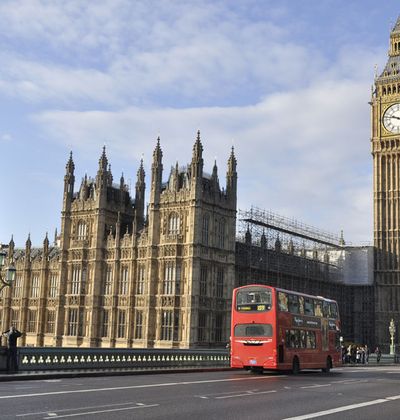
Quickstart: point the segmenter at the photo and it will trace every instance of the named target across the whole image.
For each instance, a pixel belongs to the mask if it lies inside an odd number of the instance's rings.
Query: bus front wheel
[[[330,356],[328,356],[326,361],[326,365],[323,369],[322,367],[322,372],[327,373],[329,373],[331,368],[332,368],[332,361]]]
[[[292,365],[292,372],[295,376],[296,375],[300,372],[300,366],[299,359],[296,357],[294,357]]]

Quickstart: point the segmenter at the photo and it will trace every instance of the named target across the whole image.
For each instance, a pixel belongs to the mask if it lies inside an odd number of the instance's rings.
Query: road
[[[257,375],[242,371],[205,372],[82,378],[5,382],[0,383],[0,419],[16,418],[27,420],[46,419],[83,418],[100,420],[111,419],[167,419],[182,420],[261,419],[266,420],[285,419],[298,420],[315,418],[334,419],[398,419],[400,408],[400,367],[349,367],[332,370],[328,375],[315,371],[303,372],[295,376],[291,375],[266,373]]]

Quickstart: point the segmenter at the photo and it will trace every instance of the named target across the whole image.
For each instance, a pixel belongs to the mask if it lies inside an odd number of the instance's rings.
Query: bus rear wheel
[[[322,367],[322,372],[327,373],[329,373],[331,368],[332,368],[332,361],[330,356],[328,356],[326,361],[326,365],[323,369]]]
[[[297,375],[300,371],[300,365],[298,357],[294,357],[292,364],[292,371],[293,375]]]

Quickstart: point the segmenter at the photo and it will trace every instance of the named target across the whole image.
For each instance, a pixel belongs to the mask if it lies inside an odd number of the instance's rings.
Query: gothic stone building
[[[387,63],[381,74],[375,78],[375,84],[371,99],[372,115],[372,132],[371,145],[373,160],[373,189],[374,219],[375,273],[375,327],[378,343],[387,342],[389,336],[388,327],[392,317],[397,325],[400,321],[400,219],[399,215],[400,207],[400,17],[390,34],[390,44]]]
[[[75,193],[75,166],[71,155],[66,165],[62,211],[61,228],[58,245],[51,246],[46,235],[42,249],[33,249],[29,237],[24,250],[16,250],[12,239],[8,247],[8,256],[15,261],[17,272],[16,281],[12,288],[6,288],[0,297],[1,328],[6,329],[11,323],[26,333],[21,344],[36,346],[137,347],[169,347],[184,348],[227,344],[229,327],[230,295],[233,287],[235,274],[235,234],[237,187],[236,159],[232,148],[228,161],[226,188],[220,188],[216,163],[210,176],[203,171],[202,145],[199,131],[194,145],[191,163],[185,167],[176,166],[172,168],[167,182],[163,183],[162,151],[158,140],[153,155],[149,203],[145,215],[145,175],[142,161],[137,174],[135,197],[131,196],[122,176],[118,185],[114,184],[106,153],[103,148],[95,180],[85,176]]]

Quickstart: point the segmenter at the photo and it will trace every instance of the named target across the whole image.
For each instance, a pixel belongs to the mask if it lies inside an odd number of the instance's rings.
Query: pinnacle
[[[392,33],[396,32],[400,32],[400,15],[397,20],[395,25],[394,26],[392,30]]]

